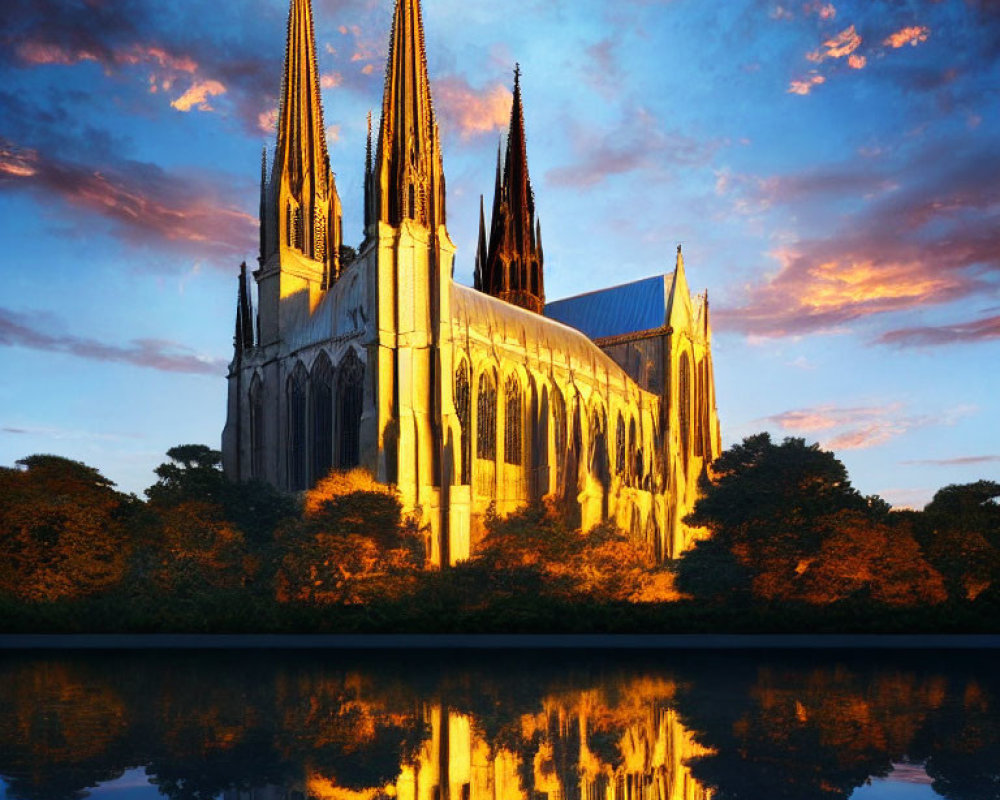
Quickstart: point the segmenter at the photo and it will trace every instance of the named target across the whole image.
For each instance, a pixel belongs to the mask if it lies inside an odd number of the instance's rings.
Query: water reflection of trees
[[[871,776],[889,773],[892,763],[908,758],[923,761],[939,792],[955,800],[1000,796],[1000,720],[997,678],[988,659],[893,655],[876,660],[662,654],[622,656],[500,654],[485,659],[453,654],[294,654],[277,657],[252,652],[236,654],[4,657],[0,662],[0,775],[18,800],[68,800],[134,766],[144,766],[163,795],[180,800],[202,800],[270,787],[327,800],[601,800],[699,800],[703,798],[844,798]]]

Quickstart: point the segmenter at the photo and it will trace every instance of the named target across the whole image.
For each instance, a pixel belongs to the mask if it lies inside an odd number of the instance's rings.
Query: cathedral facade
[[[292,0],[276,150],[262,165],[259,268],[254,273],[256,304],[244,264],[240,274],[234,357],[230,366],[227,421],[222,437],[224,469],[233,480],[261,479],[291,491],[305,490],[333,469],[368,468],[378,481],[397,486],[405,510],[415,515],[428,533],[428,560],[440,566],[469,558],[489,513],[505,514],[533,501],[555,502],[584,529],[609,519],[660,560],[678,556],[698,533],[682,523],[697,497],[698,480],[720,451],[707,294],[691,297],[680,247],[671,273],[546,304],[542,239],[529,175],[520,77],[516,71],[507,151],[498,153],[492,212],[488,224],[481,201],[474,288],[453,281],[454,246],[446,228],[445,178],[428,74],[419,0],[396,0],[376,148],[369,128],[364,201],[365,235],[357,250],[344,246],[340,202],[327,152],[310,0]]]

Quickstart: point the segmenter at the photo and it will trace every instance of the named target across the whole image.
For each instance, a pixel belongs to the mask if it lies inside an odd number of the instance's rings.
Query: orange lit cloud
[[[853,54],[848,59],[848,64],[851,69],[862,69],[866,66],[867,62],[866,56]]]
[[[736,210],[749,209],[755,217],[794,208],[798,216],[822,215],[833,206],[852,208],[837,228],[829,228],[822,238],[790,237],[769,253],[778,268],[742,290],[740,306],[716,306],[715,326],[759,337],[783,337],[819,332],[840,332],[857,319],[946,303],[983,293],[995,294],[1000,283],[1000,230],[995,213],[1000,206],[1000,187],[993,177],[1000,168],[1000,148],[990,145],[962,150],[950,144],[932,145],[905,162],[892,166],[861,159],[821,169],[764,179],[725,174],[724,191]],[[959,343],[993,337],[997,322],[992,317],[962,325],[889,331],[876,341],[883,344]]]
[[[449,76],[436,81],[434,85],[435,106],[442,116],[443,126],[446,130],[458,133],[463,139],[492,132],[505,130],[510,120],[512,97],[511,91],[505,85],[497,84],[479,89],[473,88],[463,77]]]
[[[813,88],[824,83],[826,79],[821,75],[816,74],[803,79],[795,80],[791,82],[787,91],[789,93],[800,95],[806,95],[810,94]]]
[[[807,54],[807,59],[818,64],[828,58],[840,59],[849,56],[859,48],[862,42],[862,38],[857,32],[854,25],[850,25],[836,36],[824,42],[822,48]]]
[[[915,46],[920,43],[927,41],[930,32],[928,27],[920,26],[910,26],[902,29],[892,34],[885,39],[883,44],[894,49],[898,49],[908,44]]]
[[[201,356],[190,348],[168,341],[149,339],[136,339],[123,344],[110,344],[78,335],[53,333],[51,322],[41,326],[37,324],[38,315],[19,313],[0,307],[0,346],[19,347],[51,352],[63,353],[94,361],[121,363],[168,372],[219,376],[225,373],[226,363],[224,359]],[[15,428],[15,432],[26,432]]]
[[[205,80],[196,82],[179,97],[170,103],[172,107],[186,113],[196,106],[199,111],[209,112],[214,110],[210,103],[209,98],[223,94],[227,91],[225,86],[216,80]]]

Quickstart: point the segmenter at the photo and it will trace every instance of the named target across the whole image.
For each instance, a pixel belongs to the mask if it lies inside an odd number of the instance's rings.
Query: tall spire
[[[541,314],[544,306],[543,258],[541,248],[541,228],[535,216],[534,197],[530,182],[526,151],[526,139],[520,83],[520,67],[516,64],[511,115],[506,154],[502,167],[498,151],[497,172],[489,247],[482,276],[482,291]]]
[[[445,188],[438,131],[435,120],[428,76],[420,5],[419,0],[397,0],[391,32],[375,171],[377,186],[377,220],[397,227],[403,219],[412,219],[432,229],[445,223]]]
[[[485,228],[484,207],[484,199],[481,194],[480,201],[479,236],[477,242],[477,247],[475,268],[474,275],[474,288],[483,292],[483,274],[485,269],[488,252],[487,247],[487,241]]]
[[[235,330],[234,345],[237,358],[244,352],[254,347],[254,336],[251,301],[249,296],[247,280],[247,265],[245,261],[241,264],[238,282],[238,303]]]
[[[316,52],[311,0],[290,0],[285,61],[276,148],[266,199],[272,213],[262,216],[262,225],[266,221],[279,229],[265,236],[268,245],[265,259],[282,249],[292,249],[324,265],[327,278],[335,278],[339,269],[340,223],[341,208],[329,162],[320,90],[320,80]]]

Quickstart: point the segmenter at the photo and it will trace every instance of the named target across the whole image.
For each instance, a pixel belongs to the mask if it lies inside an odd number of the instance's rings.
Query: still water
[[[85,796],[123,800],[210,800],[675,800],[807,798],[876,800],[946,797],[961,800],[1000,798],[1000,666],[994,653],[766,654],[657,652],[348,653],[347,652],[232,652],[37,654],[0,653],[0,794],[23,800],[68,800]]]

